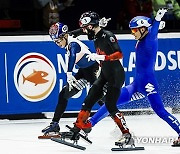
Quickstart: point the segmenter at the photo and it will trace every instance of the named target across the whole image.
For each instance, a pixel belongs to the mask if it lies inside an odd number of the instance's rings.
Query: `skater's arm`
[[[68,49],[70,53],[68,54],[70,54],[69,57],[68,68],[68,72],[72,72],[76,59],[76,53],[80,52],[81,48],[80,45],[75,42],[73,42],[69,44]]]
[[[108,31],[105,39],[106,39],[107,42],[114,52],[115,53],[109,54],[111,55],[106,55],[105,57],[105,61],[111,60],[110,61],[118,60],[123,58],[123,54],[118,43],[118,41],[116,37],[112,32]]]
[[[165,8],[160,8],[157,13],[154,21],[151,29],[151,33],[154,35],[157,35],[158,34],[159,26],[160,22],[164,15],[167,11],[167,9]]]
[[[74,37],[74,38],[80,36],[78,35],[82,35],[87,34],[83,32],[82,28],[80,28],[69,32],[68,33]]]

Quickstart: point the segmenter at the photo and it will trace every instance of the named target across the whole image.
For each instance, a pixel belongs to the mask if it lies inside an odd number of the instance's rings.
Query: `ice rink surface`
[[[130,154],[180,154],[180,147],[171,147],[172,138],[177,138],[177,134],[162,120],[154,114],[152,115],[145,115],[127,116],[125,117],[128,125],[131,131],[136,137],[136,146],[144,146],[146,150],[142,151],[138,151],[112,152],[110,148],[115,147],[114,143],[117,139],[118,135],[118,131],[113,130],[117,130],[113,121],[108,117],[97,124],[89,135],[89,139],[93,142],[92,146],[82,140],[79,141],[79,144],[86,147],[86,151],[83,151],[66,146],[50,140],[39,140],[37,135],[41,135],[41,130],[51,123],[51,119],[19,120],[0,120],[0,154],[82,154],[109,154],[113,153]],[[76,118],[63,118],[60,123],[61,125],[61,131],[66,131],[65,125],[67,124],[71,126],[75,119]],[[180,114],[175,114],[175,115],[180,121]]]

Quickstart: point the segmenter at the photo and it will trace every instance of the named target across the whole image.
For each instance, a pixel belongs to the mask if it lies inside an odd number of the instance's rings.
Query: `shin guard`
[[[118,112],[117,112],[113,118],[114,122],[117,124],[123,134],[128,133],[129,133],[129,130],[127,126],[126,122],[122,113]]]
[[[90,112],[86,110],[81,110],[78,115],[76,122],[73,124],[80,129],[82,129],[84,132],[89,133],[91,131],[92,125],[88,120],[89,116],[90,116]]]

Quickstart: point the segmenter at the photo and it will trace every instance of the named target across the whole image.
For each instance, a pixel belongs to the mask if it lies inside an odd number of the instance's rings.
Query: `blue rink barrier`
[[[66,83],[66,73],[67,69],[66,65],[68,58],[64,49],[61,49],[52,42],[48,36],[1,36],[0,39],[0,92],[0,115],[15,114],[22,114],[46,112],[53,112],[57,103],[59,92]],[[180,33],[159,34],[159,48],[155,68],[157,79],[159,83],[159,92],[166,107],[180,107]],[[136,42],[131,35],[117,35],[118,40],[124,55],[122,63],[126,72],[126,77],[125,86],[133,81],[135,66],[135,51],[134,47]],[[69,111],[78,111],[81,107],[81,105],[89,89],[89,85],[88,87],[70,99],[67,109]],[[130,109],[147,108],[151,106],[146,99],[143,100],[135,101],[121,107],[123,109]],[[84,36],[79,37],[84,43],[88,45],[91,50],[95,51],[92,41],[88,41]],[[72,70],[76,73],[79,68],[75,68]],[[93,109],[98,109],[99,105],[95,105]]]

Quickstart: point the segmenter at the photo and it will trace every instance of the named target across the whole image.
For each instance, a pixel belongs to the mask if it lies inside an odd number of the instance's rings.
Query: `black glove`
[[[80,36],[78,35],[82,35],[85,34],[81,28],[79,29],[78,29],[68,32],[68,34],[74,37],[74,38]]]

